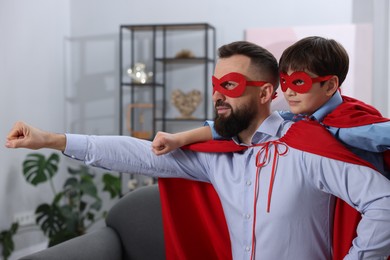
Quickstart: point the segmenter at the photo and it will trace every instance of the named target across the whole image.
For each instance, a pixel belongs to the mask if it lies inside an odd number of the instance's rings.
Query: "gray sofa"
[[[152,259],[154,260],[165,259],[165,253],[160,199],[157,185],[140,188],[128,194],[119,200],[109,211],[106,221],[106,227],[99,230],[67,241],[55,246],[21,258],[21,260],[117,260],[131,260],[135,259],[144,260]]]

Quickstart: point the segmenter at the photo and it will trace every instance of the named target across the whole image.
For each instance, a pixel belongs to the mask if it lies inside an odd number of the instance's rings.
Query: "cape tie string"
[[[269,188],[268,193],[267,208],[267,212],[271,211],[270,210],[270,206],[271,200],[274,181],[276,173],[276,169],[278,158],[279,156],[283,156],[287,153],[288,149],[287,145],[281,142],[276,140],[277,141],[271,141],[257,145],[261,147],[256,156],[256,177],[255,181],[254,202],[253,224],[252,229],[252,250],[251,259],[254,259],[255,255],[255,249],[256,239],[255,232],[256,222],[257,202],[259,190],[259,175],[262,167],[268,164],[270,160],[270,148],[273,144],[274,150],[272,160],[272,168],[271,172]]]

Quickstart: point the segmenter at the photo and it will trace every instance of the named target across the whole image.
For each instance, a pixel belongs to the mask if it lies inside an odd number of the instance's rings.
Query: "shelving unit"
[[[194,24],[165,24],[143,25],[120,25],[120,102],[119,106],[120,116],[120,135],[128,134],[133,136],[140,131],[150,133],[150,137],[144,139],[151,139],[159,131],[173,132],[188,129],[188,123],[194,123],[190,128],[201,125],[202,121],[209,120],[211,88],[211,75],[215,65],[216,51],[216,36],[214,27],[206,23],[196,23]],[[170,101],[173,90],[180,90],[184,95],[193,90],[201,92],[202,100],[191,117],[183,118]],[[136,63],[141,63],[146,66],[145,72],[154,74],[144,83],[137,82],[128,75],[127,70],[133,69]],[[149,104],[151,108],[147,111],[137,112],[137,104]],[[128,106],[134,107],[130,112],[126,113]],[[143,110],[142,105],[139,105],[138,110]],[[182,53],[190,55],[182,57]]]

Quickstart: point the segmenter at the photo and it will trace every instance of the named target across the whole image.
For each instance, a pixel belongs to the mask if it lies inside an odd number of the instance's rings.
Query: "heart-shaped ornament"
[[[180,90],[173,90],[171,96],[171,102],[179,111],[181,115],[180,119],[181,118],[185,119],[192,118],[193,118],[192,114],[196,109],[199,105],[202,100],[202,96],[200,91],[198,90],[193,90],[186,94],[184,93]]]

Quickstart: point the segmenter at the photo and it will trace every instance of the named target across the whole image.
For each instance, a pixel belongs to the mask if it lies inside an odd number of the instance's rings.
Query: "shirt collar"
[[[334,95],[322,106],[311,115],[312,118],[320,122],[331,112],[338,106],[342,103],[342,99],[341,95],[339,91],[336,91]]]
[[[273,139],[280,138],[281,132],[280,130],[282,125],[285,121],[280,115],[277,111],[275,111],[269,115],[262,123],[256,131],[253,137],[252,138],[252,143],[260,143],[271,137],[273,137]],[[237,144],[241,144],[240,143],[237,137],[233,137],[233,139]]]

